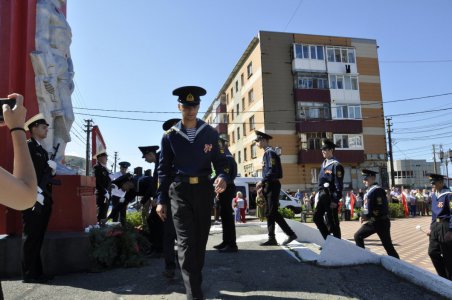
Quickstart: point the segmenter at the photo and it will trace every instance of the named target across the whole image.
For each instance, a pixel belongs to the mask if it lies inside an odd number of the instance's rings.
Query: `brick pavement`
[[[427,231],[430,225],[431,220],[431,216],[417,216],[419,217],[411,218],[395,219],[391,221],[391,236],[395,247],[401,259],[407,262],[422,268],[436,274],[435,270],[428,255],[428,245],[429,241],[426,234],[416,229],[417,224],[421,226],[422,230]],[[361,224],[357,221],[342,221],[341,224],[342,238],[354,242],[354,234],[359,228]],[[376,233],[365,240],[365,246],[374,253],[386,255],[386,252],[381,243]],[[315,228],[315,223],[307,223],[307,225]]]

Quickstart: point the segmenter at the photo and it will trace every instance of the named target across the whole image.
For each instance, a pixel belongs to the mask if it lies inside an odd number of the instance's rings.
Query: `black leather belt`
[[[450,219],[448,218],[436,218],[436,222],[438,223],[443,222],[450,222]]]
[[[210,182],[211,180],[212,179],[208,176],[202,176],[198,177],[192,176],[176,176],[174,180],[176,182],[182,182],[192,184],[197,184],[201,183]]]

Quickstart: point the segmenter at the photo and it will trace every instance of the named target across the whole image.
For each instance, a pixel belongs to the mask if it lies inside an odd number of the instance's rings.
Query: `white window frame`
[[[318,177],[320,170],[316,168],[311,168],[311,183],[314,184],[318,183]]]
[[[333,137],[334,143],[339,146],[337,149],[348,150],[362,150],[364,149],[363,142],[363,135],[361,134],[334,134]],[[347,147],[342,147],[342,142],[338,142],[344,138],[347,142]],[[358,142],[359,140],[359,143],[355,143]]]
[[[326,49],[326,60],[329,62],[337,62],[351,64],[355,64],[356,62],[356,56],[355,49],[353,48],[345,47],[341,47],[327,46]]]

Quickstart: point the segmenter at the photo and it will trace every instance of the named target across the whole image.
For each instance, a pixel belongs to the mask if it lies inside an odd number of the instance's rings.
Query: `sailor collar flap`
[[[325,160],[323,163],[323,167],[325,168],[331,165],[331,164],[338,163],[339,163],[338,161],[333,158],[334,159],[329,160]]]

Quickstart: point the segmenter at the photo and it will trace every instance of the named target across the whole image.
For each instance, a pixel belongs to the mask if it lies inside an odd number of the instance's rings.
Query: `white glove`
[[[110,199],[110,193],[109,195],[108,191],[105,191],[104,197],[108,200]]]
[[[42,190],[38,185],[37,191],[38,193],[37,192],[37,197],[36,201],[42,205],[44,205],[44,196],[42,194],[43,191]]]
[[[125,198],[123,197],[122,196],[119,200],[120,203],[124,203],[125,202]]]
[[[56,174],[57,164],[56,162],[52,160],[48,160],[47,162],[49,166],[52,170],[52,175],[55,175]]]
[[[330,187],[329,186],[329,183],[327,182],[326,182],[322,185],[326,188]]]

